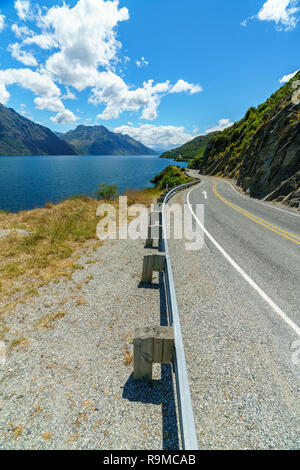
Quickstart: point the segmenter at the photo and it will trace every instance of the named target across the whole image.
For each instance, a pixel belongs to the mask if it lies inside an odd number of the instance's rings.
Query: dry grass
[[[96,209],[99,202],[91,198],[85,197],[72,200],[67,200],[59,204],[50,206],[46,209],[37,209],[30,211],[24,211],[16,214],[0,212],[0,229],[22,228],[32,233],[25,237],[14,233],[0,239],[0,304],[3,308],[9,301],[14,300],[22,301],[31,296],[37,295],[37,288],[62,275],[71,276],[75,269],[80,269],[80,265],[76,264],[73,256],[80,247],[90,239],[97,245],[96,230],[98,219],[96,215]]]
[[[97,250],[103,243],[96,238],[96,228],[100,218],[96,216],[96,208],[102,202],[87,196],[70,198],[58,204],[47,204],[45,208],[15,213],[0,212],[0,229],[22,229],[28,231],[31,235],[23,236],[13,232],[8,236],[0,238],[0,314],[5,312],[14,310],[16,303],[24,302],[30,297],[38,295],[38,288],[52,281],[59,283],[59,277],[64,276],[70,279],[75,270],[85,268],[76,262],[84,249],[89,248]],[[157,190],[151,188],[140,191],[127,190],[128,204],[143,204],[149,207],[159,194]],[[109,201],[117,208],[118,200]]]
[[[124,365],[126,366],[130,365],[133,361],[133,355],[128,351],[130,350],[126,349],[124,355]]]
[[[29,342],[28,338],[24,337],[20,337],[20,338],[15,339],[11,342],[10,347],[11,349],[16,348],[22,346],[20,347],[26,348],[28,346]]]
[[[148,208],[152,204],[161,193],[162,191],[158,190],[155,188],[147,188],[143,190],[130,190],[125,191],[124,195],[127,196],[129,205],[136,204],[142,204],[147,206]]]
[[[77,301],[76,299],[75,305],[78,306],[86,305],[89,303],[84,299],[78,299]]]
[[[18,426],[14,426],[13,429],[15,439],[17,439],[22,433],[24,429],[24,425],[16,425]]]
[[[47,315],[41,319],[37,321],[35,325],[37,329],[38,328],[42,328],[46,329],[51,328],[53,327],[55,322],[60,319],[64,317],[67,313],[63,311],[55,314],[53,313]]]

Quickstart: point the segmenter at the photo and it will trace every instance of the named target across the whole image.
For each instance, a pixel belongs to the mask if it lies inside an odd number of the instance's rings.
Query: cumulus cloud
[[[141,59],[136,61],[136,65],[140,68],[144,66],[148,66],[149,64],[150,63],[146,60],[145,59],[144,57],[141,57]]]
[[[38,46],[43,49],[47,50],[58,46],[58,45],[53,35],[44,33],[45,34],[35,35],[34,34],[30,37],[27,37],[27,38],[23,40],[23,44],[28,45],[34,44],[34,45]]]
[[[96,117],[99,119],[108,119],[117,118],[125,111],[138,111],[142,109],[141,119],[150,120],[156,120],[158,113],[158,107],[163,96],[168,93],[179,93],[188,90],[176,85],[172,86],[169,81],[154,84],[153,80],[149,80],[143,83],[143,86],[133,90],[129,88],[122,78],[112,72],[103,72],[98,74],[95,80],[96,86],[92,89],[92,93],[89,101],[94,104],[105,103],[106,106],[103,112]],[[178,81],[190,86],[190,92],[198,85],[188,84],[182,80]]]
[[[215,126],[205,131],[206,134],[217,131],[222,131],[227,128],[232,126],[234,123],[229,119],[220,119],[218,124]]]
[[[274,21],[278,25],[282,25],[287,30],[295,28],[298,21],[298,18],[294,15],[298,12],[299,8],[297,8],[298,0],[267,0],[261,9],[258,14],[258,19],[262,21]]]
[[[148,124],[144,124],[138,127],[126,126],[126,125],[114,128],[114,132],[128,135],[137,140],[141,142],[145,145],[149,147],[156,148],[164,148],[166,149],[179,146],[194,138],[194,136],[187,133],[184,127],[176,126],[159,126]]]
[[[5,16],[1,14],[0,15],[0,33],[3,29],[4,31],[5,25]]]
[[[171,93],[175,93],[188,92],[191,94],[199,93],[199,92],[203,91],[203,88],[201,86],[193,84],[191,84],[181,79],[177,81],[177,83],[173,86],[171,87],[170,92]]]
[[[55,117],[51,117],[50,119],[51,121],[56,123],[61,124],[71,123],[76,121],[79,119],[72,111],[65,109],[65,110],[58,113]]]
[[[126,57],[120,57],[121,45],[117,38],[117,25],[129,19],[128,8],[119,6],[119,0],[78,0],[73,7],[65,3],[32,11],[29,0],[16,0],[15,5],[19,18],[25,21],[34,21],[38,31],[33,31],[25,25],[13,25],[12,29],[20,42],[10,45],[10,50],[14,58],[29,67],[36,67],[36,73],[42,80],[47,79],[57,86],[71,87],[80,92],[86,89],[90,90],[89,102],[100,107],[98,116],[99,120],[117,118],[126,111],[140,112],[140,119],[151,120],[156,119],[161,99],[167,94],[185,93],[192,94],[202,91],[202,86],[187,82],[181,79],[172,85],[169,80],[158,84],[149,79],[139,86],[129,86],[115,69],[126,62]],[[57,99],[74,99],[75,95],[69,91],[62,97],[60,90],[46,96],[32,87],[32,91],[38,96],[34,103],[40,108],[52,110],[58,107]],[[45,62],[37,64],[37,54],[33,55],[28,48],[33,45],[44,49]],[[6,87],[12,83],[1,81],[1,96],[7,100],[9,96]],[[54,116],[55,122],[62,122],[73,117],[69,115]],[[143,56],[138,65],[145,65],[148,63]],[[24,71],[27,80],[28,69],[19,69],[20,74]],[[19,78],[15,83],[25,87]],[[2,75],[2,80],[10,74]]]
[[[124,7],[119,9],[119,1],[90,0],[79,0],[76,5],[72,8],[65,4],[61,7],[55,6],[48,10],[46,14],[40,17],[40,23],[47,31],[52,30],[59,47],[60,51],[48,59],[47,67],[54,72],[60,74],[61,70],[74,65],[77,61],[83,67],[97,68],[99,65],[108,66],[112,60],[116,59],[116,54],[121,45],[116,38],[115,28],[119,22],[125,21],[129,19],[129,11]]]
[[[37,109],[42,110],[49,110],[55,112],[61,112],[65,110],[64,106],[61,100],[57,97],[36,97],[34,101],[35,104]]]
[[[279,80],[280,83],[283,84],[287,83],[290,80],[297,74],[299,70],[296,71],[290,74],[286,75],[285,75],[280,79]]]
[[[0,79],[0,103],[5,105],[6,104],[7,104],[10,98],[10,94],[7,90],[3,82],[2,84]]]
[[[11,28],[17,38],[21,39],[27,36],[35,34],[26,26],[20,26],[17,24],[13,24]]]
[[[70,91],[70,90],[67,86],[66,88],[66,92],[62,97],[62,99],[69,100],[73,100],[77,99],[76,95]]]
[[[35,72],[30,69],[26,68],[22,68],[20,69],[14,69],[0,70],[0,83],[7,85],[17,84],[26,89],[30,90],[38,95],[45,96],[60,96],[60,90],[48,74],[44,73]]]
[[[9,69],[4,71],[0,71],[0,100],[4,105],[8,102],[10,95],[6,88],[6,85],[10,85],[17,84],[22,87],[31,91],[37,95],[39,95],[34,101],[36,108],[42,110],[46,109],[54,112],[58,112],[59,116],[55,116],[56,122],[74,122],[77,118],[72,112],[66,109],[60,98],[61,92],[58,86],[54,82],[50,76],[46,73],[35,72],[30,69]]]
[[[244,26],[246,26],[249,20],[255,19],[255,18],[261,21],[271,21],[275,22],[279,30],[283,30],[287,31],[295,28],[299,18],[298,18],[297,14],[299,10],[298,6],[299,4],[299,0],[267,0],[263,5],[258,14],[251,17],[240,23]]]
[[[16,0],[14,4],[18,16],[21,20],[25,20],[27,17],[30,11],[30,1],[28,0]]]
[[[12,57],[24,64],[24,65],[29,66],[36,66],[39,64],[38,63],[34,56],[29,52],[22,50],[21,46],[19,43],[9,44],[8,50],[11,52]]]

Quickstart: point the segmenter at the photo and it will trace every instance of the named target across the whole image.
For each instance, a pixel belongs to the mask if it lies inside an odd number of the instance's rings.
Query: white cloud
[[[34,44],[34,45],[38,46],[43,49],[47,50],[58,46],[58,45],[53,35],[44,33],[45,34],[35,35],[34,34],[30,37],[26,37],[28,38],[24,39],[23,44],[28,45]]]
[[[299,10],[298,5],[300,0],[267,0],[263,5],[257,15],[252,16],[241,23],[242,26],[247,26],[248,21],[256,18],[261,21],[272,21],[276,23],[277,27],[281,30],[283,29],[287,31],[295,28],[299,18],[296,15]]]
[[[10,85],[17,84],[22,87],[31,91],[37,95],[39,95],[34,101],[36,108],[42,110],[48,110],[60,113],[53,118],[57,123],[69,122],[73,122],[78,119],[72,112],[66,109],[60,98],[61,92],[50,76],[48,74],[44,73],[35,72],[29,69],[9,69],[4,71],[0,71],[0,100],[4,105],[8,102],[10,95],[6,89],[6,85]]]
[[[77,98],[75,94],[71,92],[69,88],[67,86],[66,88],[66,92],[62,97],[62,99],[69,100],[76,100]]]
[[[220,119],[218,124],[215,126],[205,131],[206,134],[217,131],[222,131],[227,128],[232,126],[234,123],[229,119]]]
[[[21,46],[19,43],[9,44],[8,50],[11,52],[12,57],[24,64],[24,65],[29,66],[36,66],[38,65],[37,61],[33,55],[29,52],[22,50]]]
[[[191,84],[181,79],[177,81],[177,83],[173,86],[171,87],[170,92],[171,93],[175,93],[188,92],[191,94],[199,93],[199,92],[203,91],[203,88],[201,86],[193,84]]]
[[[120,44],[116,39],[115,27],[121,22],[129,19],[129,14],[127,8],[118,8],[118,1],[90,0],[79,0],[76,5],[72,8],[65,4],[61,7],[56,6],[47,11],[46,15],[40,17],[41,25],[48,31],[53,31],[53,35],[57,41],[60,51],[48,59],[47,68],[55,73],[73,65],[77,62],[83,67],[89,67],[96,68],[100,65],[107,66],[115,59]]]
[[[24,37],[35,34],[26,26],[20,26],[16,24],[13,24],[11,28],[12,30],[15,34],[17,38],[21,39]]]
[[[65,110],[58,113],[55,117],[51,117],[50,119],[51,121],[56,123],[61,124],[71,123],[76,121],[79,119],[78,117],[74,115],[74,113],[69,110],[65,109]]]
[[[119,23],[129,19],[128,8],[119,6],[119,0],[78,0],[73,7],[64,2],[50,8],[36,9],[34,17],[29,1],[17,0],[14,4],[20,19],[35,21],[38,31],[34,32],[25,26],[13,25],[12,29],[20,42],[9,46],[13,56],[27,66],[38,67],[35,73],[44,81],[46,76],[48,81],[57,88],[54,93],[42,94],[37,89],[39,79],[30,89],[37,95],[36,106],[51,110],[58,106],[56,99],[74,99],[75,95],[69,92],[62,96],[57,84],[73,88],[79,92],[90,89],[89,102],[100,107],[98,119],[109,119],[118,118],[125,110],[140,113],[140,119],[151,120],[156,119],[161,100],[165,94],[185,93],[194,94],[203,90],[200,86],[180,79],[174,85],[167,81],[155,84],[151,79],[138,86],[129,86],[121,76],[117,74],[116,67],[126,63],[126,57],[120,57],[121,44],[117,39],[116,29]],[[45,51],[46,59],[40,65],[27,47],[32,45],[37,46]],[[1,96],[6,100],[10,97],[5,87],[12,83],[9,81],[2,81]],[[27,69],[19,69],[20,74],[25,73],[26,79],[24,83],[19,78],[14,82],[26,88],[28,73]],[[64,116],[54,116],[55,122],[63,122]],[[139,64],[146,65],[147,61],[142,57]],[[0,84],[4,77],[0,72]]]
[[[290,74],[286,75],[285,75],[278,81],[282,84],[285,84],[286,83],[290,80],[297,74],[299,70],[296,71]]]
[[[7,90],[3,82],[2,84],[0,80],[0,103],[5,105],[6,104],[7,104],[10,98],[10,94]]]
[[[24,21],[27,17],[30,11],[30,1],[28,0],[16,0],[14,4],[16,10],[19,18]]]
[[[5,16],[1,14],[0,15],[0,33],[3,29],[4,31],[5,25]]]
[[[201,90],[199,86],[179,80],[176,85],[172,86],[169,81],[155,84],[150,80],[144,82],[142,87],[132,90],[128,87],[122,78],[112,72],[101,72],[95,78],[95,82],[96,86],[92,89],[92,93],[89,101],[94,104],[105,103],[106,106],[103,112],[96,117],[105,120],[119,117],[125,111],[138,111],[142,109],[141,119],[150,120],[156,120],[158,113],[158,107],[163,96],[168,93],[180,93],[189,90],[192,94]]]
[[[22,68],[20,69],[14,69],[0,70],[0,82],[4,85],[10,85],[17,84],[22,87],[26,89],[30,90],[37,95],[44,96],[60,96],[60,90],[49,75],[45,73],[34,72],[30,69],[26,68]]]
[[[141,57],[141,59],[136,61],[136,65],[140,68],[144,66],[148,66],[149,64],[150,63],[146,60],[145,59],[144,57]]]
[[[34,101],[36,108],[36,109],[43,110],[49,110],[55,112],[62,112],[66,109],[65,108],[61,100],[57,97],[36,97]]]
[[[127,134],[133,138],[141,142],[145,145],[149,147],[156,148],[164,148],[166,149],[180,146],[190,140],[194,138],[194,136],[187,133],[184,127],[176,126],[159,126],[147,124],[144,124],[139,127],[126,126],[126,125],[114,128],[114,131],[123,134]]]

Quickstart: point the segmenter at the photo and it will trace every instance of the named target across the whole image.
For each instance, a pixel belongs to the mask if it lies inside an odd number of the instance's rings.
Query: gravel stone
[[[145,249],[143,241],[122,240],[118,241],[107,241],[96,251],[90,249],[76,262],[83,267],[75,271],[71,280],[64,278],[38,290],[40,295],[16,306],[16,312],[3,315],[0,321],[9,329],[5,335],[7,358],[5,365],[0,367],[0,448],[8,449],[175,449],[179,447],[178,427],[171,365],[155,365],[152,383],[134,383],[133,378],[133,362],[126,365],[124,361],[132,359],[133,349],[132,344],[135,327],[166,324],[166,314],[162,275],[154,275],[153,285],[144,287],[140,286],[143,256],[152,250]]]

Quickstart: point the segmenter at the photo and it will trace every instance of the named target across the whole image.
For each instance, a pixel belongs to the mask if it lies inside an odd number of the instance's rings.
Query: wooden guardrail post
[[[160,326],[158,327],[150,327],[138,328],[135,330],[134,345],[134,380],[145,380],[152,381],[152,363],[172,363],[174,346],[174,333],[172,327]]]
[[[154,210],[156,211],[151,212],[150,217],[150,225],[154,225],[156,224],[158,225],[162,225],[162,212],[158,210]]]
[[[164,271],[165,263],[165,253],[159,253],[157,254],[145,255],[144,257],[143,264],[142,279],[141,283],[151,283],[152,281],[153,271],[160,272]]]
[[[146,247],[152,247],[153,245],[153,241],[155,240],[159,240],[162,236],[162,225],[149,225],[148,230],[148,236],[146,242]]]

